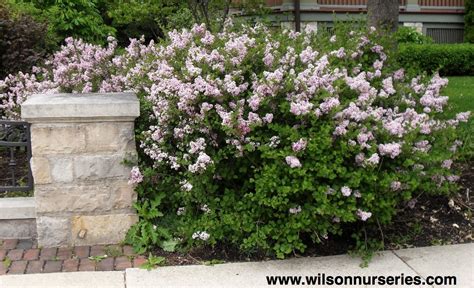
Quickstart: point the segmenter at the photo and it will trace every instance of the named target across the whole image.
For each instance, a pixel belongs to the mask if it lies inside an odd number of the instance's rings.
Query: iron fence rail
[[[26,122],[22,121],[0,120],[0,192],[32,191],[33,187],[33,179],[30,165],[31,151],[30,125]]]

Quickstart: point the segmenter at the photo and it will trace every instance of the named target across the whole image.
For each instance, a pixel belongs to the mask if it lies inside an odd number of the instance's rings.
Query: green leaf
[[[169,252],[174,252],[176,247],[179,242],[175,240],[167,240],[162,242],[161,247],[164,251]]]

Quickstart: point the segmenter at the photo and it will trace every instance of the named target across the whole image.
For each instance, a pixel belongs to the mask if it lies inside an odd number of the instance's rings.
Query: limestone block
[[[32,173],[35,185],[36,184],[47,184],[52,182],[50,171],[50,167],[48,159],[44,157],[32,157],[30,161]]]
[[[99,122],[97,123],[91,123],[84,126],[86,133],[86,150],[89,152],[100,152],[104,151],[108,152],[131,151],[135,151],[134,130],[134,122]]]
[[[101,185],[99,182],[94,184],[79,186],[66,185],[56,186],[43,186],[35,188],[36,208],[36,212],[39,216],[45,213],[62,213],[83,212],[110,211],[113,204],[111,197],[111,188],[105,185]]]
[[[72,216],[72,244],[76,246],[84,245],[113,244],[119,243],[123,241],[128,230],[132,225],[138,221],[138,216],[131,214],[114,214],[110,215]]]
[[[36,237],[36,222],[34,217],[30,219],[0,219],[0,239],[31,239]]]
[[[34,197],[14,197],[10,198],[0,198],[0,219],[4,220],[5,219],[34,219],[36,215],[35,210],[35,201]]]
[[[21,110],[22,118],[31,123],[38,123],[53,122],[57,123],[64,122],[89,122],[108,121],[127,121],[131,122],[140,115],[139,101],[134,93],[130,92],[122,92],[118,93],[61,93],[35,94],[29,97],[22,105]]]
[[[32,152],[33,156],[57,154],[66,154],[83,152],[85,149],[85,134],[84,130],[81,126],[73,124],[48,124],[46,125],[36,124],[31,125],[31,134]]]
[[[116,189],[112,190],[112,198],[114,199],[112,208],[117,209],[133,208],[133,204],[137,199],[137,195],[135,191],[134,190],[134,186],[125,182],[122,184],[117,185]]]
[[[49,160],[52,166],[51,171],[52,178],[55,183],[72,182],[74,178],[73,175],[73,162],[71,158],[63,158],[55,157]]]
[[[38,242],[38,247],[56,247],[67,246],[69,243],[69,237],[71,230],[70,223],[70,219],[62,217],[55,217],[41,216],[36,219],[37,226]]]
[[[128,179],[130,172],[130,168],[124,165],[123,162],[126,155],[116,154],[114,155],[82,155],[74,157],[74,170],[76,179],[81,180],[96,180],[109,178],[120,177],[124,179]]]

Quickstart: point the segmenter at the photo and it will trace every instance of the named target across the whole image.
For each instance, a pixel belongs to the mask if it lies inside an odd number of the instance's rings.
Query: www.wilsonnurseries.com
[[[408,286],[417,285],[450,285],[455,286],[457,282],[456,276],[428,276],[424,278],[420,276],[413,276],[401,274],[396,276],[339,276],[327,275],[324,273],[318,273],[317,275],[309,276],[266,276],[267,284],[270,286],[274,285],[303,286],[314,286],[316,287],[322,285],[337,286],[341,286],[372,285],[375,287],[381,286],[404,285]]]

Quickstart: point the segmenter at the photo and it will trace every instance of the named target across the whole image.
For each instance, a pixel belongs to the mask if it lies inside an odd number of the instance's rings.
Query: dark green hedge
[[[404,67],[417,69],[431,73],[439,69],[439,71],[442,76],[460,75],[474,75],[474,44],[424,44],[420,45],[416,44],[400,44],[399,49],[399,60]]]

